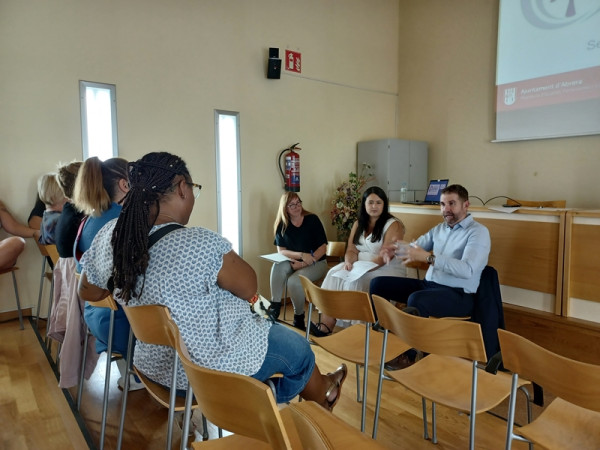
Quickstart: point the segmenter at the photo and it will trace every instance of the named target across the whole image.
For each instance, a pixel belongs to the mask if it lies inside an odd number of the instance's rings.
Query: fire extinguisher
[[[284,181],[284,187],[285,191],[298,192],[300,191],[300,156],[296,151],[302,149],[298,147],[299,143],[297,143],[283,150],[282,150],[279,156],[279,168]],[[290,153],[285,154],[285,173],[281,164],[281,157],[287,150]]]

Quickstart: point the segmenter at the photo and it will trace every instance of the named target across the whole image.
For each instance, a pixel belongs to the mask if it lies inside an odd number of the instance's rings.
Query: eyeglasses
[[[189,185],[192,187],[194,198],[196,199],[199,197],[202,186],[198,184],[191,182],[187,182],[185,183]]]
[[[287,207],[291,209],[298,207],[302,205],[302,201],[300,200],[296,201],[298,202],[288,204]]]

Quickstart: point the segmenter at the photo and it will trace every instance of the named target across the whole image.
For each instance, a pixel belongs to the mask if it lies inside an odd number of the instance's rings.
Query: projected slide
[[[600,134],[600,0],[500,0],[497,65],[496,140],[532,139],[593,134]]]

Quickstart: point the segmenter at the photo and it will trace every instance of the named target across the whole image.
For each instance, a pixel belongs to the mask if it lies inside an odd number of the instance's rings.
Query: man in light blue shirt
[[[440,208],[444,221],[417,239],[417,241],[409,246],[401,257],[404,263],[426,262],[429,266],[424,280],[396,277],[379,277],[372,280],[369,293],[379,295],[386,299],[406,303],[411,307],[415,307],[423,317],[469,316],[472,312],[474,296],[479,285],[481,274],[487,263],[491,245],[489,232],[486,227],[474,221],[472,216],[468,213],[469,201],[468,191],[462,185],[451,185],[442,190]],[[382,248],[382,257],[391,259],[395,256],[395,247]],[[401,361],[405,364],[411,361]]]

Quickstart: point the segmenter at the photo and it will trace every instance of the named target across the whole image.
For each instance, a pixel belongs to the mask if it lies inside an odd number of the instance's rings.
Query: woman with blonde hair
[[[39,241],[42,245],[55,244],[55,230],[64,205],[66,201],[64,194],[58,182],[56,173],[48,173],[41,176],[38,180],[38,196],[45,206],[45,212],[44,210],[40,229],[41,235]]]
[[[278,317],[281,306],[281,300],[287,282],[287,292],[292,301],[294,309],[294,319],[293,326],[302,330],[306,330],[304,309],[305,301],[305,296],[299,275],[303,275],[313,281],[321,279],[327,271],[326,255],[327,247],[327,238],[322,224],[318,216],[304,209],[300,198],[296,192],[286,192],[281,196],[277,215],[274,225],[274,243],[277,247],[278,253],[290,259],[285,261],[273,264],[270,277],[271,299],[274,316]]]
[[[111,220],[118,217],[122,208],[121,203],[129,190],[127,167],[128,161],[122,158],[113,158],[103,161],[96,157],[91,157],[85,161],[79,170],[74,189],[74,205],[87,216],[79,230],[74,245],[74,254],[77,264],[77,270],[81,271],[80,258],[90,248],[97,233]],[[90,331],[96,338],[96,352],[101,353],[107,349],[110,315],[109,309],[95,307],[86,302],[84,314],[84,319]],[[123,311],[120,307],[115,313],[114,324],[113,351],[126,355],[130,325]],[[117,381],[120,388],[124,387],[124,381],[123,377],[126,367],[123,360],[118,360],[117,365],[121,373],[121,378]],[[130,390],[143,389],[143,384],[135,382],[130,384]]]

